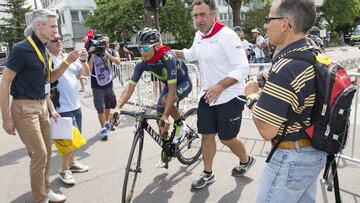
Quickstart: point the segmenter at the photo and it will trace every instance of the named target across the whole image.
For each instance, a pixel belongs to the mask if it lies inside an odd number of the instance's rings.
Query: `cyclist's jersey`
[[[180,61],[172,51],[166,51],[163,55],[158,61],[154,63],[150,62],[145,62],[144,59],[139,63],[135,66],[134,72],[129,83],[135,85],[141,77],[142,73],[146,71],[158,78],[161,81],[166,84],[178,84],[186,80],[189,80],[188,71],[187,66],[181,61]]]

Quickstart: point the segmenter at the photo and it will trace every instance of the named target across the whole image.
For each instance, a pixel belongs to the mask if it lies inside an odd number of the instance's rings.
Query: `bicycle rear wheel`
[[[122,203],[127,203],[131,202],[131,201],[133,194],[138,173],[140,172],[141,174],[141,166],[140,168],[141,157],[143,144],[143,140],[141,138],[139,134],[136,134],[134,138],[132,146],[130,152],[127,164],[126,169],[123,186],[122,195]]]
[[[197,161],[199,157],[201,154],[201,139],[197,132],[197,108],[193,108],[186,112],[183,117],[188,128],[187,134],[186,135],[184,139],[180,142],[179,147],[178,146],[179,151],[177,154],[177,158],[181,163],[186,165],[190,165]]]

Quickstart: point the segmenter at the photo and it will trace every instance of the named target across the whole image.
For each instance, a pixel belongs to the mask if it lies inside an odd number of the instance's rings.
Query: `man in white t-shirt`
[[[202,136],[202,152],[204,164],[204,168],[203,172],[197,180],[193,181],[192,186],[193,189],[200,189],[215,181],[215,176],[212,167],[213,160],[216,152],[216,145],[215,136],[217,134],[223,144],[230,148],[232,152],[236,155],[239,161],[237,165],[232,170],[232,175],[238,177],[244,175],[255,162],[255,157],[248,154],[241,140],[236,137],[239,132],[242,118],[242,112],[244,108],[244,102],[237,99],[244,96],[245,77],[248,75],[249,69],[248,62],[242,44],[234,31],[224,26],[221,22],[216,19],[217,14],[214,0],[194,0],[192,15],[198,30],[195,35],[195,39],[191,48],[175,51],[176,55],[188,61],[198,61],[202,78],[201,90],[199,96],[198,119],[197,118],[198,131]]]
[[[80,106],[81,106],[79,98],[79,86],[77,78],[77,75],[88,76],[90,75],[90,70],[86,60],[87,58],[87,53],[86,49],[81,50],[80,58],[79,55],[79,51],[74,51],[68,54],[62,51],[62,40],[60,36],[58,36],[53,40],[51,40],[48,47],[51,55],[55,71],[51,78],[51,82],[53,83],[57,80],[58,82],[56,86],[60,94],[59,101],[59,106],[55,106],[58,113],[63,117],[71,117],[73,120],[73,125],[78,128],[81,133],[82,128],[82,115]],[[70,151],[62,156],[62,169],[59,170],[58,175],[61,181],[71,185],[75,184],[75,180],[72,175],[72,172],[84,173],[88,171],[89,167],[82,164],[74,160],[74,151]],[[75,58],[69,62],[68,57]],[[79,57],[79,61],[75,59]]]
[[[260,30],[256,28],[252,30],[251,30],[253,37],[256,41],[255,45],[254,43],[255,49],[255,55],[257,63],[264,63],[265,61],[265,57],[264,48],[266,48],[268,47],[268,43],[267,42],[263,36],[261,36]],[[264,66],[262,65],[259,66],[259,71],[262,71],[264,68]]]

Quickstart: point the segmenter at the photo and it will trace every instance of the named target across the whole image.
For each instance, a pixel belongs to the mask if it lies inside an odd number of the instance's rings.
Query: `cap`
[[[261,34],[260,30],[256,28],[255,28],[250,31],[253,33],[257,33]]]

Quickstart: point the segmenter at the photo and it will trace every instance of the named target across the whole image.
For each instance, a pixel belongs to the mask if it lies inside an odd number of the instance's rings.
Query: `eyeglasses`
[[[286,18],[284,17],[272,17],[266,16],[264,19],[264,23],[267,24],[269,24],[271,20],[282,19]]]
[[[55,40],[50,40],[51,42],[56,43],[63,40],[61,39],[63,38],[59,37],[57,38],[53,39]]]
[[[139,52],[144,51],[145,52],[149,51],[152,47],[156,45],[157,43],[149,45],[139,45],[137,48]]]

